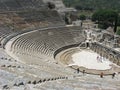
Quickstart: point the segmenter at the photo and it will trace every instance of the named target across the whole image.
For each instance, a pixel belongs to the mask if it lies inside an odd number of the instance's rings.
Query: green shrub
[[[119,35],[120,35],[120,26],[117,30],[116,34]]]

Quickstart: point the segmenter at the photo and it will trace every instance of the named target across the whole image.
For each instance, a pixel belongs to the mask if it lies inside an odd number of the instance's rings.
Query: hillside
[[[77,8],[75,9],[84,10],[91,10],[104,9],[114,9],[120,11],[120,0],[63,0],[66,6],[71,7],[71,6]]]

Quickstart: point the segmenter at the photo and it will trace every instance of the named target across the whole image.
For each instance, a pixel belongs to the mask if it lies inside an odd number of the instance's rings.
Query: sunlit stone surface
[[[83,50],[84,51],[81,51],[72,55],[72,60],[74,61],[73,65],[76,65],[84,67],[90,69],[103,70],[110,69],[111,68],[110,64],[112,64],[109,60],[103,57],[100,57],[98,54],[91,51],[87,51]]]

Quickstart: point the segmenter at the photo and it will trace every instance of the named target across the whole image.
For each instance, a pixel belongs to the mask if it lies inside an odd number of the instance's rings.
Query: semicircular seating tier
[[[23,34],[17,37],[15,37],[13,41],[9,47],[10,47],[10,50],[7,51],[13,54],[11,55],[13,55],[21,60],[26,60],[24,61],[29,62],[33,60],[37,62],[40,60],[43,60],[44,61],[51,58],[53,61],[54,56],[54,52],[60,48],[71,45],[78,44],[85,40],[85,39],[81,32],[82,32],[80,28],[74,28],[63,27],[59,28],[49,29],[43,30],[33,31],[26,33]],[[8,49],[7,47],[6,50]]]
[[[13,11],[20,10],[33,9],[37,9],[45,6],[44,5],[44,4],[42,0],[0,0],[0,11]]]

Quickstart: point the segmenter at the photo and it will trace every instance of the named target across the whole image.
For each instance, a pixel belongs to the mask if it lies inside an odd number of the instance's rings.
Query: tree
[[[70,13],[66,13],[65,16],[65,23],[67,24],[71,24],[72,22],[70,16],[72,15]]]
[[[120,0],[63,0],[63,1],[67,7],[69,6],[74,7],[78,10],[84,10],[87,11],[85,10],[89,11],[87,10],[92,11],[102,9],[109,9],[118,10],[120,13],[120,3],[119,2]]]
[[[51,2],[48,2],[47,4],[49,9],[54,9],[55,8],[55,4]]]
[[[79,16],[79,19],[83,21],[84,20],[86,20],[86,16],[82,14],[82,15]]]
[[[120,14],[118,17],[117,25],[120,26]]]
[[[109,26],[114,27],[114,32],[116,32],[117,28],[118,12],[117,11],[111,10],[99,10],[95,12],[92,16],[92,20],[99,24],[100,27],[101,25],[101,28],[105,29],[109,27]]]
[[[118,30],[116,32],[117,35],[120,35],[120,28],[118,28]]]

